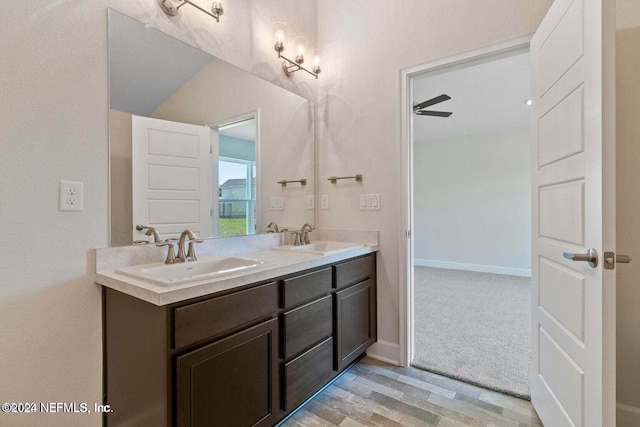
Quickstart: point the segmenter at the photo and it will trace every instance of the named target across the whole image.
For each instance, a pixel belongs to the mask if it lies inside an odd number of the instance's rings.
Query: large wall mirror
[[[314,195],[314,106],[312,102],[127,16],[109,9],[110,138],[111,196],[111,246],[150,242],[155,238],[145,227],[153,227],[159,234],[159,239],[174,238],[187,228],[202,237],[220,237],[262,233],[269,221],[274,221],[282,228],[299,228],[305,222],[314,222],[314,211],[309,201]],[[280,181],[303,181],[283,185]]]

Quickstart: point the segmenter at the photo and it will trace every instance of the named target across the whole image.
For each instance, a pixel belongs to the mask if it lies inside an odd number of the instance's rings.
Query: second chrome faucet
[[[197,238],[191,230],[187,229],[182,232],[178,241],[177,255],[174,251],[174,246],[175,240],[168,239],[166,242],[158,243],[155,245],[159,247],[168,246],[167,256],[165,260],[165,264],[171,264],[198,260],[196,258],[194,243],[203,243],[203,240]],[[188,243],[189,243],[187,252],[185,255],[185,244],[188,238]]]
[[[310,244],[309,233],[315,229],[315,227],[309,223],[305,223],[299,231],[289,231],[296,236],[295,237],[294,246],[298,246]]]

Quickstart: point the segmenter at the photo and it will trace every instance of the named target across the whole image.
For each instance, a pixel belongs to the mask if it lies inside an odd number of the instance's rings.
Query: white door
[[[136,223],[155,227],[160,234],[161,239],[178,237],[184,229],[190,229],[198,236],[210,236],[212,232],[213,182],[214,177],[211,150],[211,130],[207,127],[136,116],[132,116],[132,156],[133,236],[134,240],[145,239],[144,232],[135,230]]]
[[[545,426],[552,427],[575,426],[615,426],[615,272],[603,269],[603,251],[615,251],[615,97],[614,54],[615,2],[610,0],[555,0],[531,42],[532,76],[532,205],[533,233],[532,274],[533,284],[532,307],[532,402]],[[567,259],[573,254],[586,254],[592,247],[600,257],[594,268],[586,262]]]

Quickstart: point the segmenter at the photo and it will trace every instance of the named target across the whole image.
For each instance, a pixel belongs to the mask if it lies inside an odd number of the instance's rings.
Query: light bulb
[[[313,66],[312,70],[315,74],[319,74],[321,70],[320,64],[321,62],[321,52],[319,49],[315,49],[312,51],[313,59]]]
[[[277,22],[279,23],[274,23],[273,27],[274,41],[275,43],[274,48],[279,54],[284,51],[286,43],[287,33],[287,27],[285,23]]]

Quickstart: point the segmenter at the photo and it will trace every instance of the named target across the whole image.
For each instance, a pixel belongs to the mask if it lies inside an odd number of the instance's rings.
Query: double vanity
[[[284,245],[280,235],[244,236],[234,246],[234,238],[207,240],[201,246],[198,261],[168,265],[161,262],[144,262],[150,259],[163,259],[164,250],[148,246],[98,250],[96,282],[103,285],[105,380],[105,401],[114,411],[106,415],[106,425],[201,426],[270,426],[278,423],[357,360],[376,339],[376,268],[377,232],[374,238],[361,234],[359,243],[329,240],[298,246]]]

